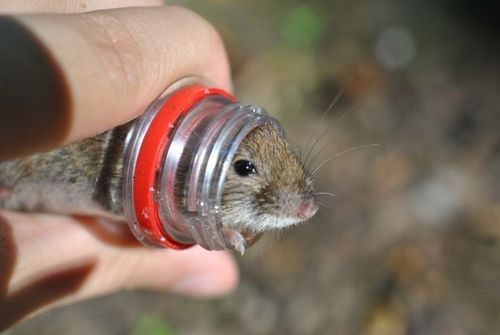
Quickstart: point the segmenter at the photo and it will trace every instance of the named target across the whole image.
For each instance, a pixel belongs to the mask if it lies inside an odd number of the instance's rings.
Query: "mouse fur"
[[[241,143],[229,169],[226,180],[222,199],[223,225],[242,231],[249,230],[256,233],[285,228],[305,220],[296,213],[305,199],[311,202],[312,209],[309,214],[313,216],[317,209],[314,194],[313,181],[284,135],[279,132],[271,125],[265,125],[252,130]],[[240,160],[250,161],[254,164],[257,174],[249,176],[239,176],[233,165]]]

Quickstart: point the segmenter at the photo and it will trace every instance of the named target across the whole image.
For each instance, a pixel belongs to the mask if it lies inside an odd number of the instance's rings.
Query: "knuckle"
[[[204,18],[197,13],[187,8],[179,6],[169,6],[169,10],[174,14],[172,16],[176,17],[182,22],[189,22],[189,24],[184,26],[184,29],[188,30],[188,34],[194,37],[198,41],[202,42],[211,49],[220,47],[223,45],[222,40],[219,34],[214,25]]]

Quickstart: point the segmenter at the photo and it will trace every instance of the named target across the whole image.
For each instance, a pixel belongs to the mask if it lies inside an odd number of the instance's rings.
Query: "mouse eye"
[[[252,162],[245,160],[239,160],[234,163],[234,168],[236,173],[240,176],[245,177],[249,176],[253,176],[257,174],[257,170],[255,166]]]

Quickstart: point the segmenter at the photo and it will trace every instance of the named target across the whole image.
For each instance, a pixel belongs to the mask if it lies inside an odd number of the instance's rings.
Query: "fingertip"
[[[236,261],[231,254],[225,251],[209,251],[197,246],[188,249],[179,251],[165,249],[161,250],[141,249],[133,249],[125,251],[110,250],[111,253],[105,255],[98,275],[106,271],[108,279],[112,278],[111,282],[105,283],[98,279],[100,289],[107,287],[104,291],[113,291],[125,288],[132,289],[146,289],[164,291],[197,298],[208,298],[217,297],[228,294],[236,288],[239,280],[239,273]]]
[[[211,298],[225,295],[235,290],[239,281],[239,273],[236,262],[231,254],[226,252],[218,251],[207,251],[197,247],[192,249],[192,258],[190,270],[172,284],[168,289],[172,292],[192,297],[201,298]]]

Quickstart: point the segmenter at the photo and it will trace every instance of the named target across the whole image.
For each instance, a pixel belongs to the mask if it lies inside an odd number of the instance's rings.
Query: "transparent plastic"
[[[223,217],[221,211],[222,194],[227,173],[236,152],[243,139],[254,129],[265,124],[269,124],[276,128],[279,132],[283,133],[282,126],[263,109],[231,101],[227,96],[215,94],[204,97],[181,114],[174,125],[168,124],[165,132],[168,142],[160,164],[155,172],[155,180],[151,188],[160,221],[160,228],[166,239],[185,246],[196,244],[210,250],[235,249],[235,245],[229,240],[224,232]],[[158,112],[178,91],[174,91],[164,95],[154,102],[134,124],[128,133],[125,148],[123,196],[124,213],[135,236],[146,245],[165,247],[164,241],[153,238],[146,228],[139,223],[134,202],[134,181],[141,168],[137,161],[145,135]]]

